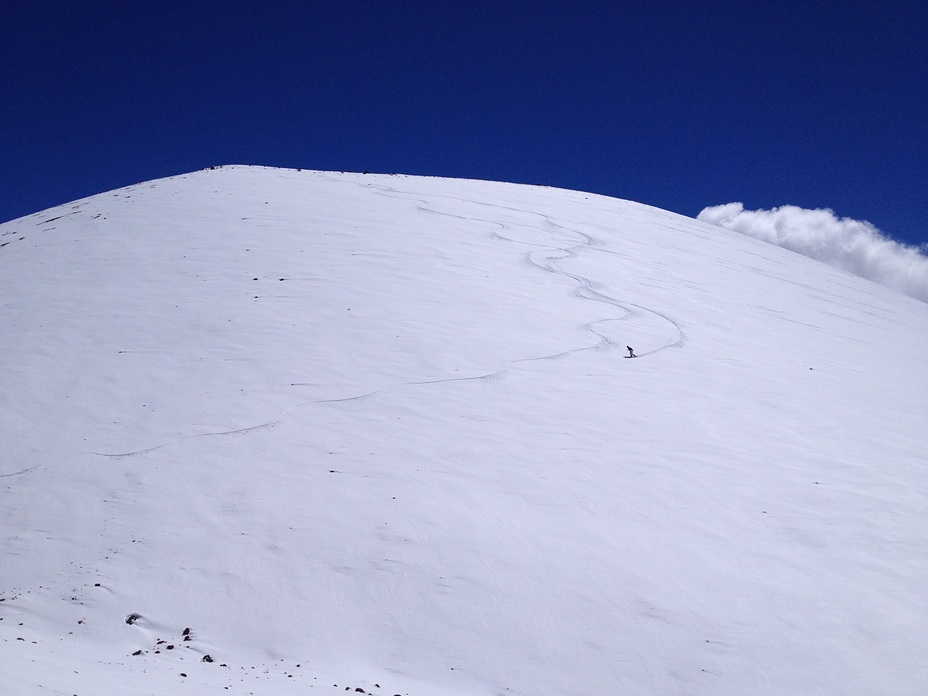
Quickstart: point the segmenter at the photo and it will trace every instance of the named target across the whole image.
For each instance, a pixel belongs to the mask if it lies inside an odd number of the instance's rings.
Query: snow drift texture
[[[746,211],[740,202],[705,208],[698,216],[699,220],[719,225],[783,247],[876,282],[928,303],[928,259],[920,249],[898,243],[888,238],[870,223],[836,216],[833,211],[825,209],[810,210],[794,206],[784,206],[768,210]]]
[[[574,192],[483,182],[226,167],[120,189],[0,225],[0,644],[0,683],[4,694],[320,693],[578,695],[637,694],[924,694],[928,688],[924,628],[928,623],[928,527],[926,305],[770,244],[647,206]]]

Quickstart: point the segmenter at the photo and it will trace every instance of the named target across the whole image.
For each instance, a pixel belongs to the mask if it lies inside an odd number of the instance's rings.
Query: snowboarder
[[[634,353],[633,349],[629,346],[626,346],[629,353],[628,358],[633,358],[637,357]]]

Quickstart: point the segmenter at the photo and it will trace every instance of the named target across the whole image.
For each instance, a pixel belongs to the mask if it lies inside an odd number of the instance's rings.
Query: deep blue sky
[[[749,209],[789,204],[833,208],[838,215],[868,220],[899,241],[928,243],[928,7],[923,0],[908,2],[743,2],[436,2],[370,1],[208,2],[61,2],[6,0],[0,9],[0,221],[113,188],[216,164],[243,163],[318,169],[412,173],[536,183],[593,191],[650,204],[694,216],[705,206],[741,200]]]

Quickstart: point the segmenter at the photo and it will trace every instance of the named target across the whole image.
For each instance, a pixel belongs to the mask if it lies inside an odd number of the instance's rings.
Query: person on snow
[[[629,346],[626,346],[629,353],[628,358],[632,358],[637,357],[634,353],[633,349]]]

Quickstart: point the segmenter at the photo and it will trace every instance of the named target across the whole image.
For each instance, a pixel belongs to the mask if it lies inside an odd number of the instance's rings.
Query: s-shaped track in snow
[[[526,261],[540,270],[571,279],[577,284],[576,295],[584,299],[609,305],[622,311],[622,316],[598,320],[586,325],[586,329],[600,338],[595,345],[568,350],[558,354],[511,361],[507,365],[528,360],[540,360],[596,348],[621,346],[596,329],[600,324],[619,321],[636,316],[649,316],[659,323],[670,326],[673,339],[653,348],[638,352],[638,357],[654,354],[667,348],[683,346],[685,339],[684,332],[679,324],[664,313],[624,300],[617,299],[595,289],[593,282],[589,278],[564,270],[557,265],[558,261],[576,258],[583,252],[596,252],[595,240],[590,235],[557,223],[548,215],[530,210],[479,201],[472,201],[450,196],[435,196],[439,198],[448,198],[457,202],[527,216],[540,218],[540,226],[521,222],[518,226],[536,232],[543,232],[551,237],[550,243],[515,238],[512,223],[503,223],[499,216],[488,219],[452,213],[435,209],[434,204],[412,195],[406,195],[391,187],[368,185],[378,189],[380,195],[417,202],[419,211],[466,221],[482,222],[497,226],[499,230],[492,233],[495,238],[538,248],[523,255]]]
[[[571,348],[552,354],[516,358],[507,361],[497,370],[476,375],[401,382],[368,392],[340,398],[320,399],[302,402],[289,407],[272,420],[247,427],[191,435],[153,446],[121,453],[92,452],[88,454],[111,458],[125,458],[147,453],[190,439],[246,433],[275,426],[294,410],[310,406],[343,403],[368,399],[397,388],[499,378],[513,366],[521,363],[556,359],[567,355],[595,349],[623,347],[598,328],[607,323],[624,321],[636,316],[649,317],[670,326],[674,339],[656,347],[639,352],[638,356],[643,357],[671,347],[684,345],[683,329],[674,320],[662,313],[646,307],[612,297],[594,288],[594,284],[588,277],[559,268],[559,262],[577,257],[584,252],[596,251],[594,239],[586,233],[560,225],[548,215],[534,211],[478,201],[471,201],[449,196],[441,196],[457,202],[516,215],[540,218],[540,224],[505,222],[501,221],[502,216],[480,218],[436,209],[434,201],[427,201],[393,188],[371,184],[358,184],[377,189],[379,195],[415,202],[419,210],[424,213],[489,224],[497,228],[491,234],[500,240],[535,248],[526,252],[523,257],[528,264],[542,271],[571,279],[576,284],[575,295],[583,299],[607,305],[620,311],[622,316],[599,319],[586,324],[584,328],[596,336],[598,341],[590,345]],[[536,235],[540,232],[549,238],[543,241],[520,239],[516,227]]]

